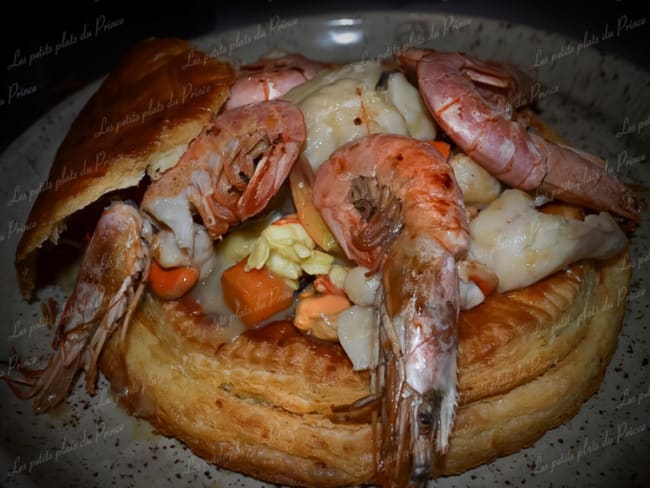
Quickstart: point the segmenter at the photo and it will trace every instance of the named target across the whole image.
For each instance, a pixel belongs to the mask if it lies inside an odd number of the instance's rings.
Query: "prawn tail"
[[[550,197],[559,199],[571,203],[603,211],[609,211],[638,223],[642,206],[641,202],[626,186],[607,170],[605,162],[589,154],[567,146],[551,144],[535,134],[531,134],[531,138],[545,157],[547,168],[545,177],[540,187],[540,191]]]

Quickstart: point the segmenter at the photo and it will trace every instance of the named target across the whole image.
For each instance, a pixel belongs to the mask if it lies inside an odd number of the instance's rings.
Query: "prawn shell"
[[[437,53],[423,57],[417,64],[417,72],[420,90],[424,100],[435,119],[449,136],[471,157],[489,169],[492,174],[507,184],[527,190],[537,188],[545,176],[546,170],[543,160],[543,156],[529,138],[524,127],[518,123],[507,119],[498,111],[490,107],[471,81],[462,75],[463,68],[478,67],[493,71],[493,65],[456,53]],[[505,71],[504,76],[510,75]]]
[[[313,78],[317,73],[326,68],[325,64],[307,58],[299,54],[295,53],[276,58],[262,58],[252,64],[244,65],[239,68],[238,78],[232,88],[231,93],[225,108],[229,110],[247,104],[274,99],[282,96],[293,88]]]
[[[585,152],[548,141],[528,131],[523,122],[532,118],[526,115],[512,119],[513,109],[532,102],[524,95],[531,82],[527,75],[512,64],[482,61],[462,53],[446,53],[431,51],[416,50],[412,53],[407,52],[401,56],[406,69],[412,71],[415,64],[420,92],[434,118],[452,140],[466,153],[503,183],[524,190],[538,190],[547,196],[594,209],[612,212],[635,222],[639,221],[643,202],[612,174],[608,172],[603,160]],[[487,81],[492,87],[499,86],[495,91],[479,84]],[[506,93],[497,93],[505,88]]]

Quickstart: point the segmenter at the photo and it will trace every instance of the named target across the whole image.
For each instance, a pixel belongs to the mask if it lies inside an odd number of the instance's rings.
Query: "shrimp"
[[[429,476],[434,446],[439,453],[446,453],[453,423],[457,396],[456,382],[457,324],[459,309],[459,287],[456,261],[464,256],[468,247],[468,228],[460,189],[456,183],[451,166],[431,144],[402,136],[389,134],[375,134],[357,139],[338,149],[317,171],[314,186],[314,201],[348,257],[371,270],[381,269],[383,274],[379,305],[383,359],[377,371],[376,394],[380,393],[382,379],[385,392],[383,396],[381,458],[378,463],[378,479],[388,484],[423,483]]]
[[[177,165],[165,173],[162,178],[147,189],[141,203],[142,210],[161,231],[155,235],[152,245],[154,256],[162,266],[199,266],[201,278],[205,278],[210,271],[210,264],[213,258],[212,241],[222,236],[231,227],[259,213],[277,192],[289,173],[307,135],[301,111],[287,101],[268,101],[244,106],[225,112],[214,119],[189,146]],[[198,213],[205,227],[193,222],[192,212]]]
[[[510,117],[514,114],[515,110],[527,105],[530,101],[529,94],[533,93],[534,80],[512,63],[501,61],[478,60],[472,59],[476,64],[468,65],[463,73],[468,79],[475,83],[474,88],[491,108]],[[406,72],[407,76],[416,84],[418,84],[417,63],[424,57],[430,54],[439,54],[433,50],[411,48],[399,54],[398,58],[401,66]]]
[[[241,66],[239,70],[239,77],[232,87],[229,99],[224,110],[229,110],[247,104],[279,98],[293,88],[312,78],[320,71],[325,68],[324,64],[309,59],[299,54],[289,54],[281,57],[270,57],[262,58],[252,64]]]
[[[512,108],[529,101],[520,95],[525,92],[522,83],[530,85],[524,74],[511,65],[493,62],[485,62],[461,53],[447,53],[412,49],[402,54],[401,58],[406,70],[415,68],[420,91],[435,120],[463,151],[506,185],[525,190],[537,190],[542,194],[568,202],[597,210],[608,211],[635,221],[640,219],[640,205],[630,191],[615,176],[608,173],[604,161],[585,152],[548,141],[536,134],[527,132],[525,127],[512,118]],[[495,100],[506,100],[505,109]]]
[[[74,291],[67,303],[55,339],[57,349],[44,371],[21,370],[25,379],[5,378],[16,395],[23,399],[34,398],[34,412],[41,413],[63,401],[80,367],[86,371],[86,390],[94,394],[98,358],[105,343],[121,322],[122,339],[125,335],[129,320],[143,291],[152,259],[162,266],[191,266],[205,277],[214,261],[213,239],[220,238],[230,227],[262,211],[287,177],[305,139],[305,127],[300,111],[288,102],[270,101],[241,107],[215,117],[191,143],[175,167],[166,172],[145,191],[139,211],[129,204],[117,203],[103,212],[83,258]],[[28,384],[32,388],[24,393],[15,387],[16,383]],[[205,226],[193,221],[193,212],[198,213]]]
[[[66,396],[79,369],[83,368],[86,372],[86,389],[94,394],[98,358],[106,341],[121,323],[122,334],[126,331],[130,317],[144,288],[144,281],[148,274],[150,252],[149,243],[151,228],[134,206],[122,203],[117,203],[105,211],[100,218],[84,255],[74,290],[67,303],[56,332],[54,345],[57,349],[45,369],[40,371],[22,371],[26,379],[5,378],[16,395],[23,399],[34,398],[33,409],[35,413],[41,413],[59,404]],[[20,392],[13,383],[27,384],[31,387],[28,391]]]

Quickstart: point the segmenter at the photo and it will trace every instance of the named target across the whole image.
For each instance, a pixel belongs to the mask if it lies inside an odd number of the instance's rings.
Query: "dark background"
[[[561,33],[582,40],[585,32],[602,32],[606,23],[615,30],[618,17],[626,14],[630,20],[646,17],[646,25],[600,44],[597,48],[650,68],[649,44],[650,20],[647,7],[625,0],[610,0],[606,2],[551,2],[540,0],[533,2],[506,0],[487,2],[476,0],[421,1],[379,0],[357,2],[332,0],[318,2],[265,0],[220,2],[201,2],[190,0],[152,4],[146,7],[134,0],[130,3],[93,0],[39,4],[15,1],[4,5],[1,35],[3,39],[0,57],[0,151],[37,119],[65,97],[109,71],[126,51],[139,40],[152,36],[171,36],[189,38],[267,19],[277,14],[281,17],[347,11],[363,12],[373,10],[427,11],[497,18]],[[48,43],[53,49],[66,38],[70,40],[70,32],[77,33],[77,42],[29,63],[29,54]],[[81,41],[78,37],[85,23],[92,34],[103,17],[105,24],[116,22],[122,24]],[[25,66],[11,66],[22,55],[27,57]]]

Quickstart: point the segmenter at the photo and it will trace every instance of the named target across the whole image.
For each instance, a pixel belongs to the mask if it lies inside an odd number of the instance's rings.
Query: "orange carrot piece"
[[[224,271],[221,280],[224,297],[224,301],[237,317],[248,327],[253,327],[274,314],[288,308],[293,303],[293,291],[286,283],[283,278],[276,276],[265,268],[244,271],[247,258]]]
[[[443,156],[446,160],[449,157],[450,153],[450,145],[447,143],[443,141],[435,140],[431,140],[433,141],[427,141],[436,148]]]
[[[289,224],[300,223],[300,221],[297,216],[296,214],[290,214],[284,216],[277,220],[272,223],[272,225],[276,225],[279,226]]]
[[[179,298],[187,293],[196,284],[199,274],[195,268],[189,267],[179,267],[167,269],[163,268],[154,260],[151,261],[149,276],[150,287],[156,295],[164,299],[170,300]]]
[[[492,277],[486,275],[482,273],[470,273],[468,276],[469,280],[473,282],[480,288],[482,293],[487,297],[489,295],[495,290],[498,285],[498,279],[491,279],[497,276]]]
[[[540,208],[540,212],[544,213],[551,214],[561,215],[568,218],[578,220],[584,220],[585,216],[585,213],[583,208],[577,206],[564,203],[555,202],[551,202],[546,204]]]

